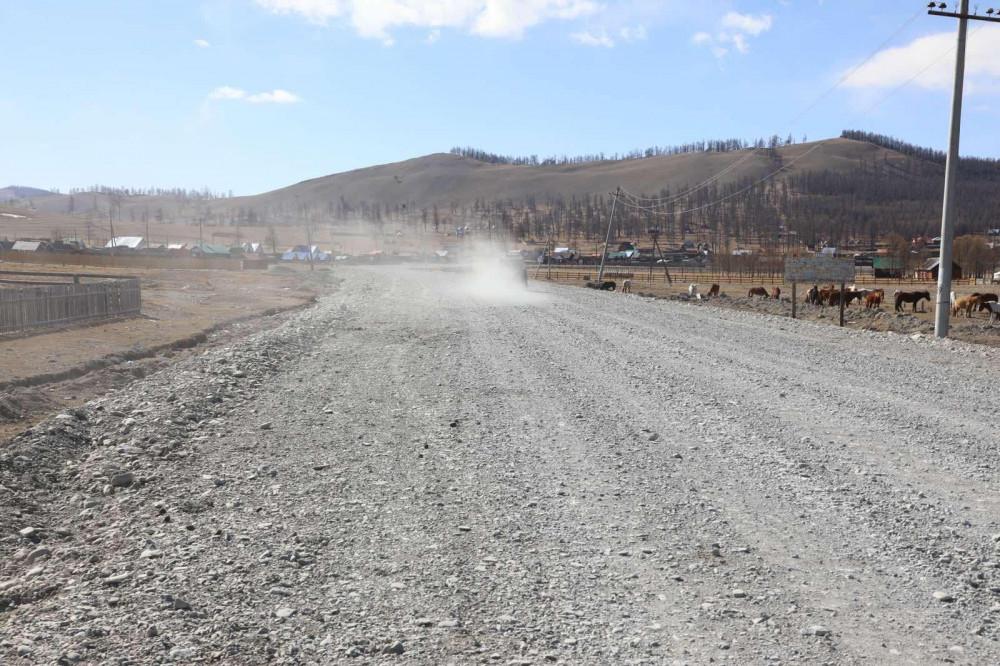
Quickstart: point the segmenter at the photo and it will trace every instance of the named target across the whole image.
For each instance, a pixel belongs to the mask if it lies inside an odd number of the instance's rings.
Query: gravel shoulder
[[[995,464],[996,350],[721,309],[533,283],[526,293],[419,267],[346,268],[344,287],[270,331],[188,358],[34,428],[0,451],[0,656],[3,663],[412,663],[417,664],[998,663],[1000,495]]]

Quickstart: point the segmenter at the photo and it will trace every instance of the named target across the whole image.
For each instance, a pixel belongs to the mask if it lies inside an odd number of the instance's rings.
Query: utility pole
[[[603,276],[610,238],[617,202],[621,194],[621,189],[619,186],[613,195],[614,197],[606,235],[606,238],[602,255],[597,283],[599,285],[603,280]]]
[[[946,11],[946,3],[928,3],[929,15],[955,18],[959,19],[954,87],[951,113],[949,146],[946,163],[939,262],[939,274],[936,297],[935,336],[941,338],[948,337],[952,278],[953,245],[957,179],[959,164],[959,153],[968,21],[973,20],[1000,22],[991,8],[985,16],[969,15],[969,0],[960,0],[959,12]]]

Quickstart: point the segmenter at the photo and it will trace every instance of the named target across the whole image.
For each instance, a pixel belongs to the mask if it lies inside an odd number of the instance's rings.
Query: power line
[[[705,209],[717,205],[742,194],[756,187],[777,175],[797,162],[803,159],[823,146],[827,141],[822,141],[816,143],[812,148],[783,165],[778,169],[770,173],[742,189],[711,202],[700,206],[679,211],[672,211],[668,213],[663,212],[654,207],[643,207],[623,202],[622,205],[635,210],[640,210],[661,216],[676,215],[681,215]]]

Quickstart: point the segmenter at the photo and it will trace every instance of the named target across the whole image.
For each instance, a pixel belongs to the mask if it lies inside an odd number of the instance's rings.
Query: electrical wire
[[[769,180],[825,145],[826,141],[817,143],[804,153],[784,164],[778,169],[770,173],[742,189],[711,202],[693,208],[665,213],[654,207],[643,207],[623,202],[622,205],[633,210],[639,210],[661,216],[677,216],[702,210],[719,204],[747,192]]]

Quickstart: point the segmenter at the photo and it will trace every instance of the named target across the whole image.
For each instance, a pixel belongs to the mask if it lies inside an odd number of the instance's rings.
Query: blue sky
[[[172,0],[168,3],[149,0],[0,2],[0,22],[6,27],[0,93],[0,124],[4,129],[0,183],[69,189],[94,184],[201,188],[249,195],[326,174],[470,145],[497,152],[540,155],[614,152],[702,139],[792,134],[816,139],[834,136],[847,127],[879,131],[925,145],[944,147],[947,132],[954,20],[926,16],[919,0],[683,0]],[[962,153],[1000,158],[1000,25],[982,25],[971,38]],[[885,49],[804,115],[806,108],[891,36]]]

